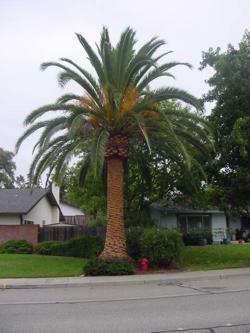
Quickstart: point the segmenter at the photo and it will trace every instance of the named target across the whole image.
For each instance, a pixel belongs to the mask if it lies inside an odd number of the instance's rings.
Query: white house
[[[55,194],[53,192],[52,188],[45,189],[37,188],[31,189],[0,189],[0,225],[11,225],[36,224],[41,226],[53,223],[59,223],[59,221],[64,219],[62,212]]]
[[[86,223],[86,217],[83,211],[77,207],[64,201],[61,201],[60,203],[60,207],[64,217],[64,222],[62,223],[73,225],[85,225]]]
[[[185,234],[189,232],[194,231],[205,228],[211,231],[213,235],[213,240],[215,243],[220,242],[227,236],[227,228],[226,217],[223,211],[221,211],[218,209],[211,209],[207,210],[201,209],[196,209],[192,207],[188,206],[177,206],[172,203],[168,202],[163,202],[161,203],[155,203],[151,205],[150,209],[151,217],[162,227],[176,229]]]

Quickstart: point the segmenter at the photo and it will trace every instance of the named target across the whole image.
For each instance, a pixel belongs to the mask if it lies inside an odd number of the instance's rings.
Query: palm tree
[[[96,53],[83,36],[77,33],[77,38],[85,51],[92,66],[95,76],[69,59],[61,57],[60,62],[46,62],[41,65],[42,70],[55,65],[62,70],[59,74],[58,81],[63,88],[70,80],[76,82],[83,90],[81,95],[71,94],[66,94],[62,96],[53,104],[43,106],[33,111],[26,117],[25,122],[29,127],[19,139],[17,143],[17,150],[24,139],[39,129],[43,130],[34,148],[37,152],[31,165],[29,173],[33,184],[37,182],[42,173],[48,170],[48,178],[51,174],[59,182],[71,158],[76,156],[81,159],[82,164],[80,177],[83,182],[89,166],[93,168],[95,175],[106,166],[107,173],[107,228],[105,246],[100,258],[107,261],[128,261],[124,231],[123,210],[123,189],[124,163],[128,158],[129,152],[137,149],[144,141],[150,151],[152,143],[160,142],[169,153],[171,157],[191,166],[192,160],[186,147],[191,146],[204,151],[205,147],[208,143],[208,132],[204,121],[195,113],[186,113],[165,109],[163,101],[178,99],[200,110],[200,103],[196,98],[185,91],[172,87],[167,87],[159,89],[150,89],[150,83],[160,77],[174,77],[168,71],[178,65],[191,66],[187,63],[171,62],[159,64],[160,60],[169,52],[156,56],[156,51],[166,43],[162,39],[153,38],[136,51],[135,46],[135,31],[129,27],[123,32],[116,46],[112,46],[107,28],[103,27],[101,37]],[[50,111],[58,115],[46,120],[36,121]]]

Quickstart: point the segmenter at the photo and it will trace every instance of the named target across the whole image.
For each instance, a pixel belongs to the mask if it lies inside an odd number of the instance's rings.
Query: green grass
[[[0,278],[21,278],[44,277],[80,276],[83,272],[83,267],[86,262],[86,259],[67,257],[63,257],[23,254],[0,254]],[[184,248],[181,268],[188,270],[203,270],[218,269],[231,268],[250,267],[250,244],[246,244],[242,245],[221,245],[199,246],[188,246]]]
[[[218,269],[231,268],[250,267],[250,244],[230,244],[228,245],[220,245],[198,246],[188,246],[184,248],[182,263],[182,268],[192,270],[203,270]]]
[[[39,255],[19,254],[0,254],[0,278],[18,278],[47,277],[56,277],[75,276],[80,276],[83,272],[83,267],[86,260],[79,258],[66,257],[46,256]]]

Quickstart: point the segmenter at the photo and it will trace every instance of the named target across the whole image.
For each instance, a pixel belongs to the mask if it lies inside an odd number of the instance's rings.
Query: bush
[[[141,241],[141,237],[144,231],[144,229],[145,228],[137,226],[139,227],[132,227],[127,229],[126,232],[126,239],[128,254],[131,257],[135,260],[137,260],[141,258],[142,256]]]
[[[76,238],[70,240],[66,242],[67,244],[66,248],[67,256],[89,258],[98,256],[101,252],[104,246],[104,242],[103,239],[97,236],[84,236]]]
[[[207,244],[212,244],[213,242],[213,236],[211,232],[211,231],[206,230],[203,230],[199,231],[189,232],[188,234],[184,235],[183,236],[183,241],[185,245],[190,245],[192,246],[201,245],[201,240],[205,239],[207,240]]]
[[[132,264],[128,263],[110,263],[97,259],[92,259],[88,261],[84,267],[83,271],[86,276],[109,276],[126,275],[130,275],[134,274],[134,269]]]
[[[152,228],[150,229],[145,229],[141,237],[141,250],[142,256],[148,258],[150,264],[154,267],[167,267],[177,264],[180,258],[181,253],[183,245],[181,234],[174,230]]]
[[[33,252],[33,244],[25,240],[11,240],[1,244],[0,249],[0,253],[9,253],[26,254],[32,254]]]
[[[104,243],[101,237],[94,236],[81,236],[83,237],[74,238],[68,241],[48,241],[39,243],[35,247],[35,253],[45,255],[65,256],[89,258],[94,257],[100,254],[103,248]]]
[[[46,241],[44,242],[39,243],[34,247],[34,251],[36,254],[47,255],[56,255],[61,256],[66,255],[65,253],[66,243],[68,242],[58,241]]]

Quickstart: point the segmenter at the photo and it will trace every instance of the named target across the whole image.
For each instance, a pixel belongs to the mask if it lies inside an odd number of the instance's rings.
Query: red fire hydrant
[[[140,272],[143,272],[144,273],[148,271],[149,265],[149,260],[146,258],[142,258],[139,262],[139,266]]]

